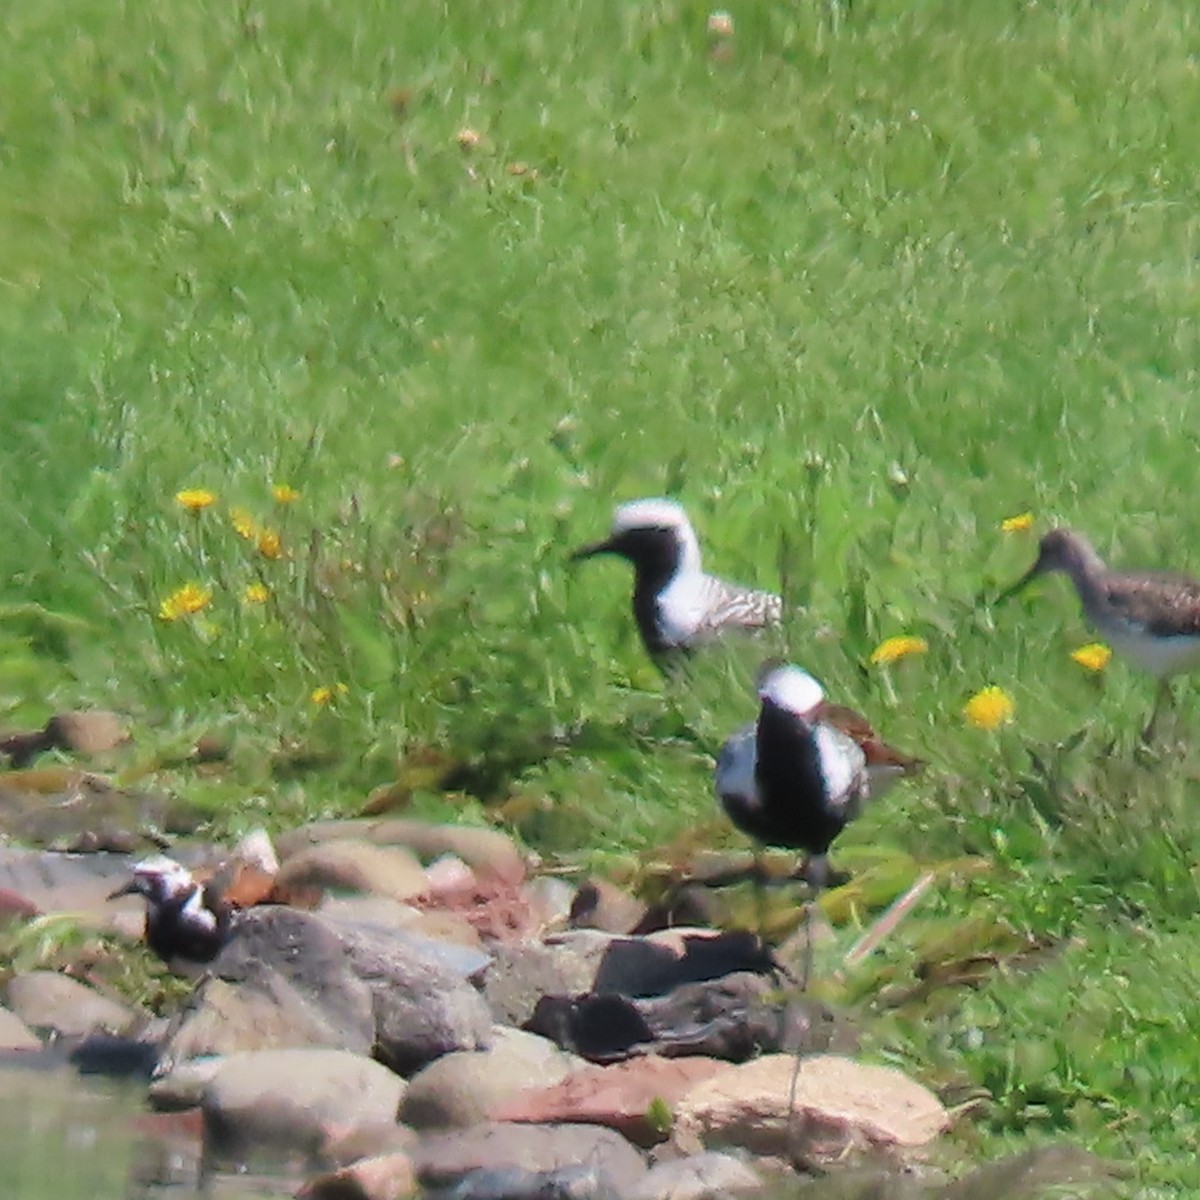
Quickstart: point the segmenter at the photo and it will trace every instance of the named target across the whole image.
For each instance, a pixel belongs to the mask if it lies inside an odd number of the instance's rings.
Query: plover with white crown
[[[1170,677],[1200,667],[1200,581],[1183,574],[1157,571],[1123,572],[1110,570],[1085,536],[1063,527],[1049,531],[1040,541],[1038,557],[1028,572],[997,598],[997,602],[1017,593],[1039,576],[1055,572],[1068,574],[1089,622],[1113,649],[1159,680],[1150,718],[1142,733],[1143,741],[1151,741],[1163,703],[1171,699]]]
[[[757,720],[734,733],[721,749],[714,776],[715,791],[732,823],[755,842],[756,854],[764,845],[800,850],[806,854],[805,874],[815,895],[829,880],[828,851],[835,839],[868,799],[880,796],[895,780],[921,770],[921,761],[898,751],[881,741],[865,718],[851,709],[827,703],[823,687],[811,675],[796,665],[767,663],[759,673],[758,694],[761,704]],[[812,954],[809,940],[804,971],[806,981]],[[810,935],[810,908],[805,910],[806,933]]]
[[[157,855],[135,864],[131,880],[108,896],[110,900],[129,894],[140,894],[146,901],[145,939],[150,949],[165,962],[207,963],[212,961],[228,941],[233,922],[233,910],[221,898],[216,887],[199,883],[186,868],[170,857]]]
[[[642,640],[649,654],[659,660],[673,652],[689,650],[732,629],[755,630],[778,624],[782,616],[782,598],[776,594],[735,585],[703,572],[699,539],[681,504],[667,499],[655,498],[629,502],[616,509],[609,538],[577,550],[573,561],[608,553],[627,559],[634,567],[633,611]]]

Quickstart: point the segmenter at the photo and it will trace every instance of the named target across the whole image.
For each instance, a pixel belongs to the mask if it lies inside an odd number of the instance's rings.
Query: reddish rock
[[[199,1142],[203,1135],[203,1115],[199,1105],[182,1111],[164,1111],[137,1114],[133,1120],[133,1129],[142,1136],[160,1139],[194,1139]]]
[[[519,941],[532,933],[537,923],[533,908],[521,886],[508,883],[494,876],[479,880],[469,873],[465,882],[455,887],[445,886],[435,893],[426,893],[412,899],[411,903],[423,912],[452,914],[463,920],[486,942]]]
[[[8,889],[0,888],[0,924],[19,919],[23,920],[35,917],[40,913],[37,906],[20,894]]]
[[[68,751],[84,755],[92,755],[112,750],[129,740],[129,733],[122,719],[115,713],[104,710],[64,712],[52,717],[45,727],[45,733],[55,746]]]
[[[650,1107],[658,1100],[670,1107],[702,1081],[729,1067],[724,1061],[703,1057],[667,1059],[656,1056],[643,1056],[610,1066],[582,1068],[552,1087],[527,1090],[500,1105],[491,1113],[494,1120],[538,1123],[567,1122],[605,1125],[622,1133],[635,1144],[646,1147],[664,1139],[669,1131],[651,1121]]]

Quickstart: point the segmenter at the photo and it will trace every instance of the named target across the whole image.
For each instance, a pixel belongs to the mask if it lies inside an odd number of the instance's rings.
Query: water
[[[34,1055],[27,1066],[0,1063],[0,1198],[6,1200],[265,1200],[294,1195],[298,1180],[295,1176],[272,1178],[225,1175],[210,1176],[201,1188],[199,1178],[199,1144],[193,1117],[149,1113],[145,1106],[145,1083],[79,1075],[72,1067]]]

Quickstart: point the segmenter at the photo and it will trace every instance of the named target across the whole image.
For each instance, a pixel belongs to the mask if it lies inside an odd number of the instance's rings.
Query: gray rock
[[[409,929],[398,929],[386,922],[342,916],[337,907],[327,912],[324,906],[318,916],[335,933],[351,955],[359,973],[365,977],[378,972],[380,957],[400,954],[422,958],[460,979],[473,979],[481,975],[492,961],[492,955],[477,947],[437,938]]]
[[[1050,1145],[1041,1147],[988,1164],[938,1190],[933,1200],[1028,1200],[1033,1197],[1069,1195],[1073,1196],[1096,1195],[1111,1188],[1115,1181],[1133,1176],[1134,1172],[1128,1165],[1103,1159],[1079,1147]]]
[[[60,1036],[83,1037],[97,1030],[115,1034],[129,1032],[140,1019],[138,1013],[67,976],[50,971],[31,971],[17,974],[9,983],[6,992],[6,1001],[13,1013],[33,1029],[49,1029]]]
[[[399,1200],[415,1192],[415,1177],[410,1157],[401,1150],[362,1159],[309,1180],[296,1194],[298,1200]]]
[[[375,1018],[371,989],[357,977],[341,941],[314,915],[282,907],[249,910],[237,924],[233,937],[211,966],[210,976],[202,982],[173,1023],[163,1046],[162,1066],[166,1068],[193,1057],[272,1048],[324,1046],[366,1055],[375,1042]]]
[[[577,1167],[582,1164],[597,1172],[597,1181],[624,1196],[646,1175],[646,1166],[641,1154],[621,1135],[612,1130],[590,1125],[566,1124],[550,1126],[489,1122],[466,1129],[430,1135],[423,1139],[412,1155],[421,1183],[427,1187],[449,1187],[476,1171],[518,1168],[530,1174]],[[487,1195],[492,1198],[506,1193],[467,1192],[460,1200]],[[534,1192],[534,1196],[550,1195]]]
[[[750,1166],[733,1156],[714,1152],[703,1152],[653,1166],[627,1196],[627,1200],[714,1200],[729,1193],[755,1190],[762,1187],[763,1180]]]
[[[516,1167],[478,1169],[463,1177],[457,1184],[441,1193],[442,1200],[621,1200],[621,1195],[601,1171],[590,1165],[579,1165],[544,1171],[537,1171]]]
[[[148,1090],[148,1099],[151,1107],[158,1111],[172,1112],[190,1109],[200,1105],[206,1089],[216,1074],[223,1060],[218,1055],[181,1062],[166,1073],[153,1079]]]
[[[222,1061],[203,1094],[202,1107],[205,1130],[206,1157],[209,1162],[242,1162],[261,1153],[276,1155],[293,1151],[315,1158],[332,1127],[394,1120],[405,1088],[404,1081],[370,1058],[334,1049],[279,1049],[232,1055]]]
[[[433,953],[420,944],[428,940],[405,935],[385,934],[360,926],[344,926],[339,934],[355,975],[369,986],[373,1000],[375,1030],[374,1051],[378,1058],[400,1074],[409,1075],[440,1056],[451,1051],[485,1049],[490,1043],[492,1021],[488,1006],[478,992],[459,974],[447,968],[445,951],[473,954],[465,948],[439,944]]]
[[[562,1079],[580,1062],[546,1039],[512,1028],[496,1027],[492,1046],[488,1050],[452,1052],[423,1067],[411,1080],[401,1110],[401,1119],[416,1129],[431,1129],[469,1126],[488,1119],[498,1104],[526,1088],[550,1085]]]
[[[617,934],[627,934],[634,930],[646,916],[648,906],[611,882],[600,878],[589,878],[581,883],[571,902],[569,917],[571,927],[596,929]]]
[[[6,1008],[0,1007],[0,1051],[18,1051],[37,1050],[41,1048],[41,1041],[28,1027],[22,1019]]]

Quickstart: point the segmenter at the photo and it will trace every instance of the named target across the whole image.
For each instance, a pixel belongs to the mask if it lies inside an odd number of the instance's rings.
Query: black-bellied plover
[[[643,642],[648,652],[659,661],[673,652],[688,650],[732,629],[755,630],[780,623],[783,603],[779,595],[734,585],[704,572],[698,538],[682,507],[674,501],[659,498],[633,501],[617,508],[608,539],[583,547],[572,556],[576,560],[609,553],[626,558],[634,567],[633,613]]]
[[[1070,577],[1088,620],[1116,651],[1159,680],[1151,715],[1141,737],[1151,741],[1162,705],[1171,698],[1170,677],[1200,667],[1200,582],[1183,574],[1164,572],[1127,572],[1110,570],[1084,535],[1061,528],[1050,531],[1040,541],[1038,557],[1028,572],[997,599],[1005,599],[1024,588],[1033,578],[1053,572],[1063,572]]]
[[[760,673],[758,690],[761,706],[757,720],[735,732],[724,744],[717,762],[714,781],[718,796],[730,820],[759,847],[772,846],[804,851],[806,856],[805,873],[814,895],[829,881],[828,852],[831,844],[868,798],[878,796],[897,778],[920,770],[921,762],[882,743],[866,720],[851,709],[826,703],[823,687],[799,666],[768,664]],[[809,941],[803,975],[806,981],[812,953]],[[810,933],[810,909],[805,910],[806,933]]]
[[[222,900],[215,887],[201,885],[181,863],[160,854],[136,863],[131,880],[110,895],[109,899],[138,893],[146,899],[145,939],[150,949],[168,964],[180,960],[192,963],[207,963],[213,960],[229,939],[233,918],[232,908]]]

